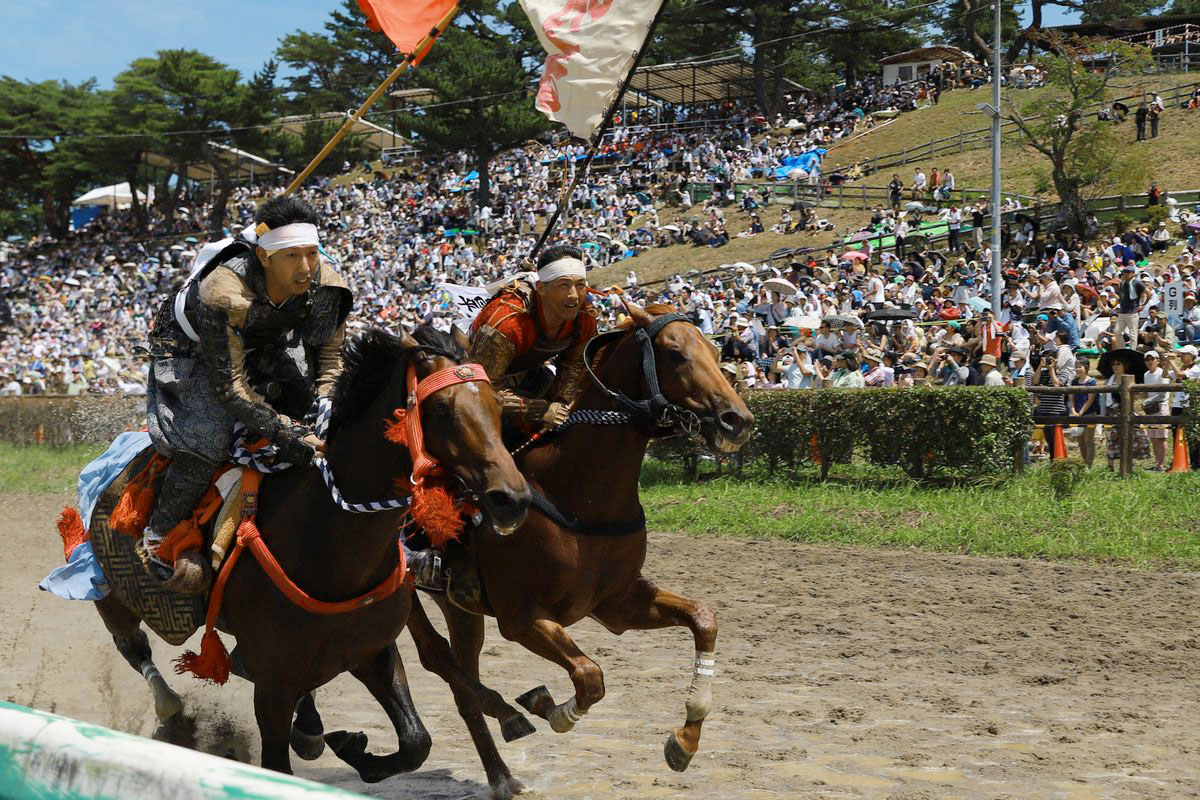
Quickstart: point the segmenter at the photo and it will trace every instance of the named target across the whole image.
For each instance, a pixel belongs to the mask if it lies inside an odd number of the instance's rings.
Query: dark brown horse
[[[593,617],[613,633],[683,625],[693,633],[697,655],[693,681],[686,700],[686,723],[668,736],[665,755],[672,769],[684,770],[698,749],[702,723],[710,707],[717,627],[714,612],[693,600],[660,589],[641,574],[646,550],[646,529],[638,492],[640,471],[648,443],[652,437],[685,430],[703,438],[710,449],[725,453],[736,451],[750,436],[754,417],[720,372],[715,351],[695,326],[668,307],[629,307],[633,325],[608,337],[595,361],[593,383],[585,388],[574,408],[629,412],[633,419],[618,425],[577,424],[522,457],[519,465],[531,484],[559,509],[548,516],[535,496],[533,512],[515,535],[503,537],[482,528],[473,540],[485,590],[502,635],[566,669],[576,692],[566,703],[556,704],[544,686],[528,692],[517,701],[550,722],[554,731],[565,732],[605,694],[602,670],[573,643],[565,628],[585,617]],[[463,695],[457,703],[485,767],[494,795],[503,797],[514,779],[497,751],[478,704]],[[464,668],[477,678],[484,619],[443,602],[454,653]]]
[[[302,757],[315,758],[323,747],[321,725],[309,693],[347,670],[364,684],[390,717],[399,738],[399,750],[385,757],[367,754],[365,735],[337,732],[324,738],[368,782],[417,768],[427,756],[431,741],[414,707],[395,641],[409,619],[414,596],[407,586],[381,601],[347,613],[314,615],[293,604],[275,587],[252,557],[240,559],[227,582],[220,628],[238,638],[236,672],[255,681],[254,706],[262,742],[262,765],[290,773],[289,740]],[[339,510],[316,468],[295,468],[264,478],[259,497],[258,526],[276,559],[296,585],[318,600],[335,601],[356,597],[375,587],[396,569],[402,510],[362,514]],[[451,338],[423,327],[414,338],[373,331],[348,346],[345,372],[336,388],[327,457],[342,493],[350,503],[394,498],[414,468],[408,448],[385,440],[385,427],[395,411],[406,407],[406,371],[411,362],[419,379],[462,361],[464,353]],[[432,393],[421,406],[422,431],[429,454],[463,483],[495,526],[510,529],[524,520],[530,491],[501,442],[498,404],[489,384],[464,381]],[[182,704],[154,667],[148,640],[137,617],[114,592],[96,605],[120,652],[150,682],[160,720],[182,714]],[[448,648],[418,610],[413,619],[413,636],[423,643],[422,663],[450,682],[456,693],[484,703],[508,733],[531,727],[521,714],[457,667]],[[301,712],[293,732],[293,713]]]

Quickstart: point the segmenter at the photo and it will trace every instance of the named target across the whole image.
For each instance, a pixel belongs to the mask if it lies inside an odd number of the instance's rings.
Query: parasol
[[[790,317],[783,322],[783,326],[799,329],[815,330],[820,326],[821,320],[814,316],[797,316]]]
[[[678,225],[672,224],[661,226],[660,230],[670,231],[675,233],[679,233],[680,229]]]
[[[1098,366],[1098,370],[1106,379],[1113,375],[1112,363],[1119,360],[1125,364],[1125,373],[1134,375],[1136,382],[1142,383],[1146,369],[1144,356],[1140,351],[1125,348],[1107,351],[1101,356]]]
[[[1098,340],[1101,334],[1108,331],[1112,326],[1112,319],[1108,316],[1097,316],[1086,325],[1084,334],[1084,338]]]
[[[891,308],[887,308],[869,312],[865,316],[866,320],[871,321],[896,321],[914,319],[917,317],[917,312],[911,309]]]
[[[786,297],[789,297],[797,293],[797,288],[789,281],[783,278],[777,277],[773,277],[764,282],[764,287],[769,291],[778,292]]]
[[[848,261],[862,261],[868,259],[868,255],[860,251],[852,250],[842,253],[840,259]]]
[[[851,315],[831,315],[821,319],[821,323],[827,323],[833,330],[843,329],[847,327],[852,327],[860,329],[864,327],[862,322],[858,317]]]
[[[967,303],[972,310],[981,313],[991,308],[991,305],[987,301],[980,297],[971,297]]]

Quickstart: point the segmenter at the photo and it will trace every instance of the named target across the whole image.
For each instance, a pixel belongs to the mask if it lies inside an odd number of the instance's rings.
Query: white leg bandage
[[[152,661],[148,660],[141,663],[141,671],[145,679],[149,682],[153,681],[155,678],[162,679],[161,673],[159,671]]]
[[[552,729],[558,733],[564,733],[572,730],[574,726],[587,712],[579,709],[574,695],[567,702],[560,704],[551,709],[547,717]]]
[[[716,672],[716,661],[714,652],[703,652],[697,651],[695,660],[694,673],[685,704],[688,722],[699,721],[705,719],[711,710],[712,700],[712,682]]]

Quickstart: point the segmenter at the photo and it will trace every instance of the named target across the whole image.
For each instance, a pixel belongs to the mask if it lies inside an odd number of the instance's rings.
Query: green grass
[[[1057,500],[1045,468],[1033,468],[1023,475],[987,483],[933,487],[909,480],[897,471],[839,465],[826,483],[804,472],[788,480],[748,472],[742,477],[719,477],[688,483],[676,466],[649,460],[642,471],[642,500],[652,529],[871,547],[908,547],[947,553],[1099,561],[1156,569],[1200,569],[1200,507],[1192,501],[1200,492],[1200,473],[1166,474],[1140,472],[1125,480],[1100,469],[1090,470],[1072,494]],[[101,446],[28,447],[0,443],[0,492],[73,492],[80,468],[103,450]]]
[[[1091,470],[1072,494],[1056,500],[1044,467],[989,485],[965,485],[931,488],[879,470],[837,467],[842,476],[823,483],[803,476],[791,481],[756,475],[717,478],[689,484],[675,467],[650,461],[643,471],[642,500],[652,529],[871,547],[909,547],[948,553],[1103,561],[1159,569],[1200,569],[1200,510],[1192,500],[1200,489],[1200,474],[1139,473],[1125,480],[1098,469]]]
[[[76,488],[78,475],[83,466],[103,452],[104,447],[99,445],[79,445],[61,448],[41,446],[21,446],[0,442],[0,492],[57,492],[72,491]]]

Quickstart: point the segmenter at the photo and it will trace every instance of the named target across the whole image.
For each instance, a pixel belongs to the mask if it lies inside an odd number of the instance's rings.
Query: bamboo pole
[[[1133,448],[1134,436],[1133,413],[1133,393],[1132,389],[1135,379],[1134,375],[1122,375],[1119,386],[1120,402],[1120,417],[1119,428],[1121,449],[1120,456],[1120,475],[1129,476],[1133,471]]]
[[[352,130],[354,126],[366,112],[412,64],[415,58],[423,56],[441,34],[443,34],[459,11],[459,5],[455,4],[437,24],[415,47],[412,53],[406,55],[401,63],[395,68],[352,115],[348,117],[341,127],[304,169],[292,181],[282,194],[287,195],[298,189],[333,150]]]

